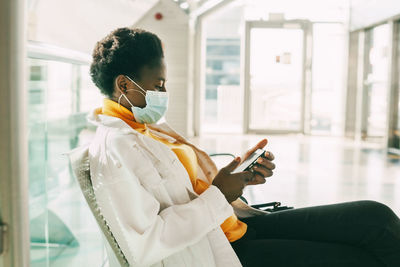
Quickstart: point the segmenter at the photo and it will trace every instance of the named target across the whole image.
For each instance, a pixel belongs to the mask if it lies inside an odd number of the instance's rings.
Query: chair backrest
[[[69,160],[73,173],[78,181],[83,194],[97,222],[107,241],[119,263],[123,267],[128,267],[129,264],[124,255],[111,231],[104,217],[101,213],[101,210],[97,203],[94,191],[92,185],[90,174],[90,170],[88,152],[88,146],[83,146],[75,149],[67,153]]]

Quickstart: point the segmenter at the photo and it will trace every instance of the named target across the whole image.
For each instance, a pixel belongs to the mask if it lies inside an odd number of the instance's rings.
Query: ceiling
[[[51,44],[62,47],[90,53],[95,43],[115,28],[132,25],[151,9],[159,0],[58,0],[29,0],[28,31],[28,39]]]

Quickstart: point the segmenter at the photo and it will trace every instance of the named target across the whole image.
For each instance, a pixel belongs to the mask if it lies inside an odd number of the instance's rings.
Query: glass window
[[[95,86],[91,79],[89,72],[89,66],[81,66],[80,69],[80,77],[79,100],[79,112],[88,112],[102,104],[102,99],[105,97],[99,93],[99,89]]]
[[[366,90],[366,110],[363,134],[363,138],[374,137],[382,137],[386,135],[387,113],[387,99],[389,71],[389,45],[390,39],[389,31],[390,29],[388,24],[383,24],[385,25],[378,26],[366,32],[366,39],[367,55],[365,64],[366,72],[364,83],[364,90]]]
[[[394,117],[393,129],[390,129],[390,134],[389,138],[393,138],[389,147],[397,149],[399,153],[400,151],[400,76],[398,72],[395,77],[397,78],[397,100],[398,102],[393,109],[392,113]],[[400,68],[400,42],[397,37],[397,43],[393,44],[397,46],[397,60],[396,64],[398,69]],[[397,25],[397,35],[400,36],[400,21],[398,21],[396,27]]]
[[[61,62],[35,59],[29,59],[28,102],[28,114],[29,132],[28,137],[29,159],[29,207],[31,242],[31,266],[103,266],[105,256],[101,234],[80,190],[79,186],[73,177],[69,165],[67,157],[62,155],[80,144],[88,142],[94,134],[88,127],[86,120],[87,112],[79,112],[101,105],[99,91],[92,85],[88,76],[88,67]]]
[[[312,78],[311,122],[311,132],[314,134],[324,134],[341,135],[343,131],[344,105],[343,99],[344,89],[343,82],[344,78],[345,42],[346,33],[343,24],[331,23],[317,23],[313,25],[313,47]]]
[[[206,65],[206,78],[204,117],[204,131],[217,132],[221,130],[231,129],[235,127],[241,127],[240,122],[241,114],[237,114],[237,105],[242,105],[240,101],[240,38],[207,38]],[[238,103],[233,106],[232,103]]]
[[[211,56],[239,56],[240,54],[240,46],[234,45],[229,44],[229,40],[219,39],[209,39],[207,43],[208,43],[207,48],[207,54]]]
[[[249,129],[257,130],[292,131],[301,131],[301,114],[303,62],[303,39],[304,33],[302,29],[264,28],[251,28],[250,33],[250,117]]]
[[[346,22],[348,18],[348,0],[329,0],[325,1],[313,0],[300,1],[292,0],[273,1],[269,0],[238,0],[228,4],[222,9],[208,16],[202,22],[203,35],[205,39],[203,45],[205,53],[204,57],[205,67],[202,78],[205,85],[202,89],[201,111],[200,122],[202,132],[211,132],[240,133],[243,129],[243,123],[244,93],[240,78],[243,74],[240,68],[240,57],[245,21],[254,20],[267,20],[272,19],[270,13],[284,20],[305,20],[323,22],[333,21],[338,22]],[[251,101],[255,103],[246,103],[253,109],[248,112],[257,115],[250,118],[250,128],[259,130],[264,129],[272,129],[296,131],[302,128],[301,120],[301,112],[305,113],[301,108],[301,91],[297,90],[299,82],[296,75],[294,82],[296,89],[289,91],[293,86],[285,85],[283,90],[286,95],[267,96],[266,91],[252,92]],[[314,129],[324,129],[329,132],[340,131],[341,125],[340,114],[326,114],[325,108],[315,107]],[[277,69],[288,69],[296,63],[297,55],[292,55],[286,51],[282,51],[274,56],[273,62],[276,62]],[[282,120],[268,121],[263,115],[266,111],[282,114]],[[315,98],[326,100],[332,93],[319,91]],[[277,40],[270,39],[263,42],[264,47],[268,47]],[[336,91],[338,83],[342,83],[342,76],[334,84]],[[286,64],[286,59],[293,59],[290,64]],[[284,78],[282,83],[290,83],[288,79]],[[344,46],[344,39],[342,41],[338,49]],[[276,86],[271,86],[272,90],[278,90]],[[272,101],[274,106],[265,105]],[[279,78],[268,75],[269,79]],[[310,110],[307,106],[307,118]],[[335,69],[339,63],[334,62]],[[300,68],[296,72],[302,74]],[[260,95],[263,101],[256,97]],[[343,83],[339,89],[343,90]]]
[[[397,119],[397,123],[394,132],[394,137],[395,139],[393,147],[399,149],[400,151],[400,114],[399,116],[400,111],[400,96],[399,98],[397,109],[397,115],[396,113]],[[399,97],[400,95],[400,87],[398,88],[399,92],[398,91]]]

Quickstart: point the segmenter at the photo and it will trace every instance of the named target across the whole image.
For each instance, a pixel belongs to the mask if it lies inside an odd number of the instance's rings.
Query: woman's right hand
[[[253,173],[246,171],[238,173],[232,174],[231,173],[240,163],[240,157],[237,157],[230,163],[225,167],[220,170],[213,180],[212,185],[218,187],[220,191],[224,194],[228,202],[230,203],[234,201],[242,195],[245,186],[253,177]]]

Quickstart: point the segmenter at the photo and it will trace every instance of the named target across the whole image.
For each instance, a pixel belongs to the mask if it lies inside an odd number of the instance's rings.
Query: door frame
[[[360,77],[357,82],[358,89],[359,107],[357,111],[357,123],[359,126],[356,130],[355,139],[360,141],[363,140],[365,141],[377,139],[381,139],[383,144],[388,147],[390,147],[389,143],[392,141],[391,137],[393,137],[392,132],[395,126],[394,118],[397,114],[395,103],[398,96],[397,88],[398,84],[398,76],[397,72],[399,68],[398,65],[398,53],[397,48],[399,44],[398,27],[400,20],[390,20],[379,24],[352,32],[349,34],[358,34],[360,38],[358,48],[358,56],[361,63],[358,70]],[[368,82],[367,78],[371,68],[369,59],[369,55],[373,30],[377,27],[384,26],[382,25],[387,25],[389,29],[388,32],[388,60],[387,64],[388,68],[387,79],[387,85],[385,86],[386,94],[385,93],[387,107],[385,112],[386,120],[385,129],[383,135],[370,135],[368,129],[369,125],[368,121],[368,117],[370,110],[370,103],[369,88],[372,83]]]
[[[389,61],[390,59],[390,72],[389,85],[388,96],[387,127],[385,139],[385,144],[387,145],[387,149],[389,153],[400,155],[400,149],[396,143],[398,142],[395,131],[396,131],[400,128],[399,121],[400,109],[399,105],[400,97],[400,79],[399,75],[400,65],[400,20],[394,20],[389,23],[391,35],[390,50]]]
[[[299,133],[307,134],[310,133],[311,97],[312,67],[312,23],[307,20],[284,20],[282,21],[245,21],[245,27],[244,42],[243,46],[242,61],[244,64],[244,104],[243,128],[244,133],[265,134],[276,134]],[[250,32],[252,28],[271,28],[292,29],[294,28],[303,30],[303,63],[302,70],[301,93],[301,111],[300,130],[281,130],[259,129],[250,129],[249,125],[250,121],[250,40]]]

